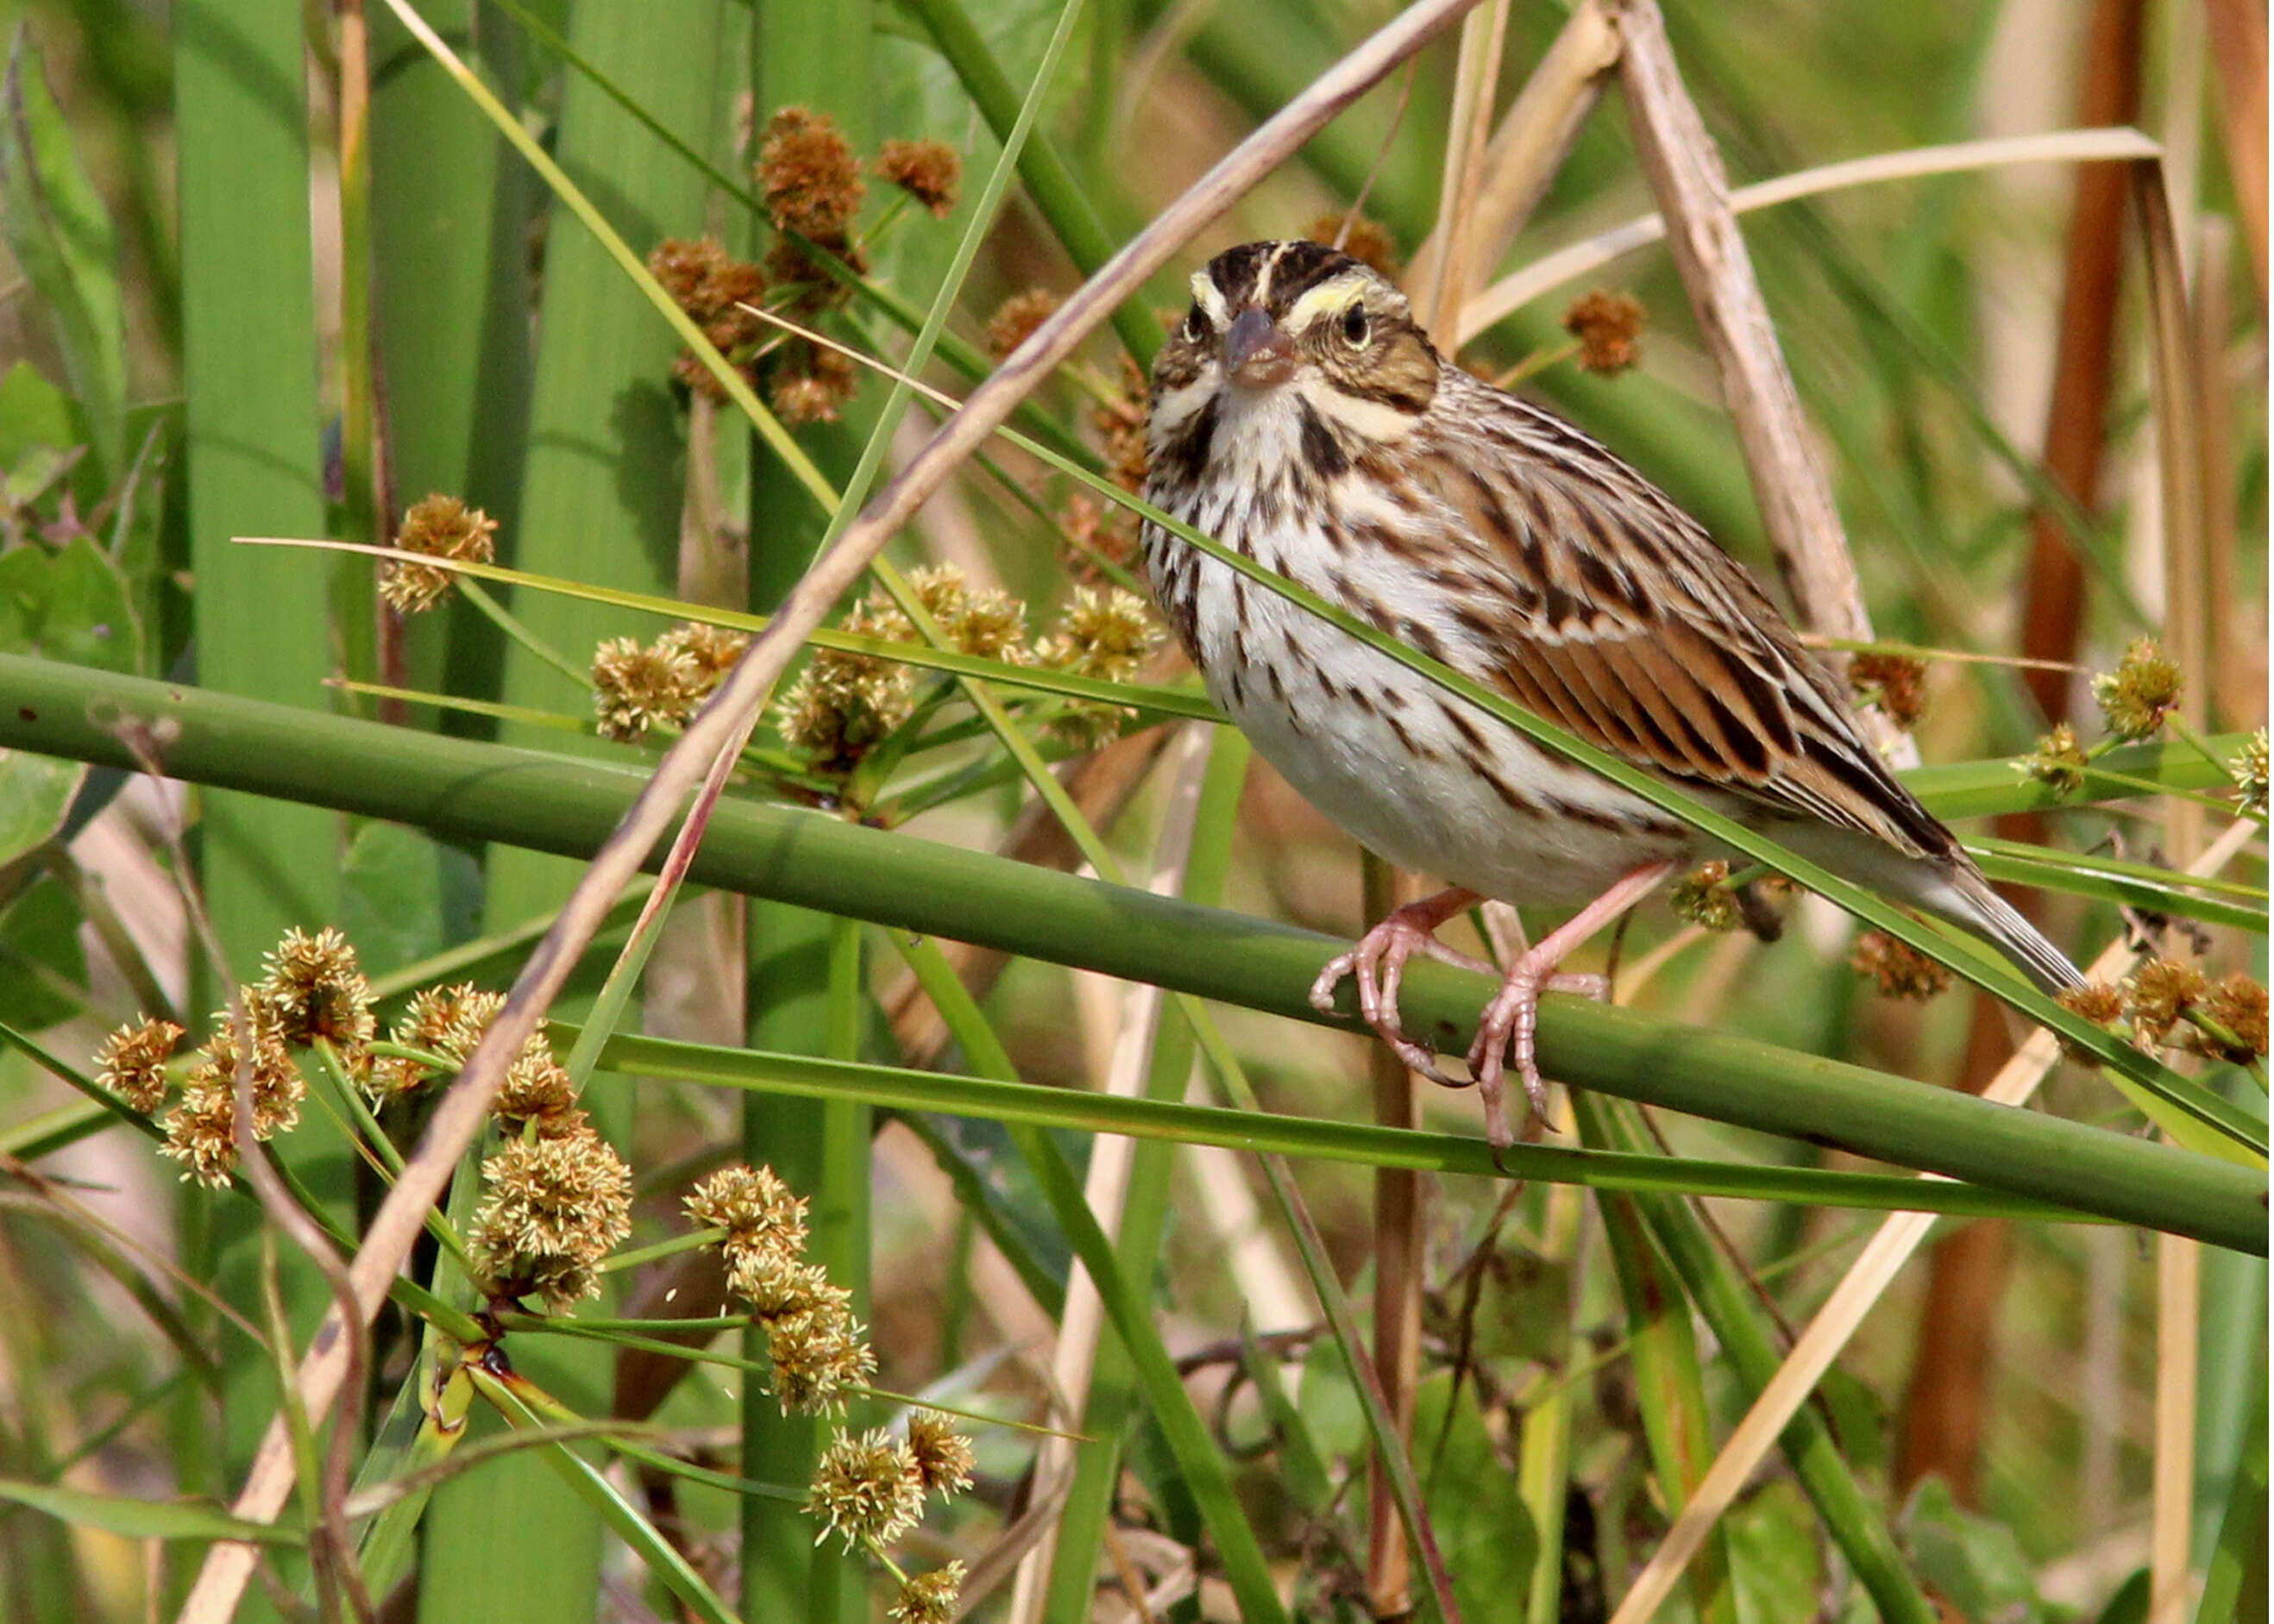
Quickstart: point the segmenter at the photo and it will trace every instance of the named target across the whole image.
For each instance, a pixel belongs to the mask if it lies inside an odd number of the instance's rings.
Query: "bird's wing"
[[[1434,475],[1436,500],[1453,510],[1495,591],[1476,595],[1471,629],[1497,649],[1487,674],[1513,699],[1599,747],[1671,778],[1735,792],[1778,816],[1812,819],[1868,834],[1911,856],[1951,857],[1954,839],[1894,778],[1859,732],[1844,694],[1747,573],[1662,493],[1607,450],[1555,417],[1495,392],[1500,410],[1475,415],[1495,455],[1444,462]]]

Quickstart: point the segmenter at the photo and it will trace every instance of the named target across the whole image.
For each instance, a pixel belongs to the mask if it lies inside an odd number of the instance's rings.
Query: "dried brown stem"
[[[1841,522],[1737,226],[1721,158],[1680,77],[1655,0],[1624,0],[1614,15],[1624,45],[1620,64],[1640,162],[1668,225],[1668,243],[1700,332],[1713,357],[1750,472],[1766,533],[1804,628],[1834,636],[1868,642],[1872,636]],[[1903,736],[1883,718],[1866,713],[1883,749]]]
[[[2262,308],[2269,297],[2268,29],[2266,9],[2255,0],[2203,0],[2217,92],[2218,121],[2236,209],[2242,218]]]

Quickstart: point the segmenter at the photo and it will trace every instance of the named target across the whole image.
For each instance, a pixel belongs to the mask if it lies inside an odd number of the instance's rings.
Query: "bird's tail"
[[[1967,870],[1953,876],[1950,890],[1955,902],[1930,903],[1934,911],[1983,938],[1999,950],[2042,990],[2051,995],[2083,983],[2085,978],[2070,960],[1969,865]]]

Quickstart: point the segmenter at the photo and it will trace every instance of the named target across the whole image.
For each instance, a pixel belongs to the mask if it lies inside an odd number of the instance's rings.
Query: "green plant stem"
[[[1802,1139],[2263,1254],[2264,1172],[1962,1096],[1852,1065],[1578,999],[1553,996],[1542,1002],[1542,1068],[1577,1085]],[[801,809],[731,801],[718,808],[691,876],[697,882],[1139,980],[1318,1023],[1305,993],[1321,965],[1344,944],[1324,936],[845,823]],[[505,840],[569,854],[596,850],[644,778],[603,763],[426,735],[90,670],[0,655],[0,746],[131,767],[132,756],[111,730],[123,714],[160,728],[173,776],[417,823],[448,837]],[[1405,1004],[1412,1026],[1457,1051],[1487,989],[1483,980],[1431,963],[1410,971]]]

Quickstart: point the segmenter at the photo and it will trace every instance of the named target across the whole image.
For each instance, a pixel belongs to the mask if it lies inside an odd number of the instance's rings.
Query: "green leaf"
[[[124,673],[139,669],[140,637],[125,583],[117,569],[92,541],[82,536],[56,553],[30,544],[0,554],[0,651],[20,653]]]
[[[70,398],[27,362],[18,361],[0,380],[0,469],[12,470],[36,449],[59,453],[86,443],[87,432]]]
[[[1509,1599],[1527,1592],[1535,1555],[1537,1538],[1515,1471],[1501,1460],[1476,1402],[1474,1382],[1463,1382],[1456,1398],[1451,1372],[1440,1372],[1423,1382],[1415,1395],[1413,1450],[1433,1526],[1465,1618],[1483,1620],[1507,1616]]]
[[[237,1519],[215,1508],[192,1504],[162,1502],[0,1479],[0,1498],[12,1500],[70,1523],[132,1538],[252,1541],[297,1545],[304,1542],[298,1530]]]
[[[455,904],[479,885],[478,867],[468,854],[405,824],[376,821],[361,827],[350,843],[343,877],[341,928],[356,945],[364,974],[376,978],[441,952],[458,934],[450,929]]]
[[[88,768],[84,764],[34,755],[19,750],[0,749],[0,868],[52,837],[61,827]]]
[[[1724,1520],[1739,1616],[1743,1624],[1773,1624],[1816,1616],[1822,1576],[1818,1531],[1812,1511],[1796,1484],[1788,1479],[1773,1483]]]
[[[43,878],[18,896],[0,914],[0,1021],[22,1030],[36,1032],[72,1017],[85,1006],[77,991],[87,981],[87,967],[78,933],[81,914],[64,887],[51,878]]]
[[[1941,1478],[1923,1479],[1913,1493],[1903,1517],[1902,1537],[1919,1579],[1971,1624],[2018,1624],[2043,1617],[2031,1568],[2012,1529],[1959,1507]]]
[[[68,125],[53,100],[27,26],[19,25],[0,97],[0,222],[8,246],[56,321],[72,383],[91,435],[101,477],[107,481],[124,470],[125,373],[124,327],[113,227],[100,197],[78,160]]]

